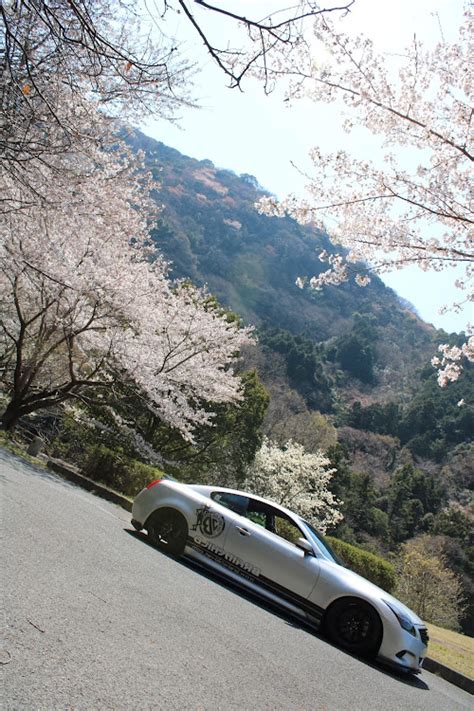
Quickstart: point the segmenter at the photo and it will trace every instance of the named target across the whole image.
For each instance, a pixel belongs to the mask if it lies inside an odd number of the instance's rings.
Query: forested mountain
[[[206,284],[219,301],[237,313],[248,323],[285,330],[317,344],[326,344],[330,358],[341,365],[342,369],[383,396],[384,387],[394,387],[397,392],[405,391],[418,367],[426,365],[439,342],[447,337],[422,321],[410,307],[376,277],[364,289],[351,282],[338,287],[328,286],[317,292],[307,289],[298,289],[295,284],[297,277],[319,274],[324,268],[317,256],[322,250],[335,251],[327,235],[309,227],[302,227],[289,218],[271,218],[258,214],[254,203],[264,192],[255,177],[217,168],[209,161],[197,161],[137,132],[131,139],[135,146],[145,151],[148,164],[162,185],[156,199],[163,207],[158,226],[153,235],[159,248],[172,265],[172,277],[186,277],[198,284]]]
[[[336,251],[328,235],[309,227],[302,227],[290,218],[272,218],[259,214],[254,205],[264,191],[255,177],[217,168],[208,160],[198,161],[136,131],[129,139],[134,147],[145,152],[146,162],[161,183],[156,198],[162,208],[153,239],[171,266],[172,278],[188,278],[198,285],[206,285],[224,306],[258,329],[260,355],[247,354],[248,363],[259,361],[257,369],[271,388],[280,377],[302,399],[299,408],[330,414],[334,424],[396,438],[418,456],[442,462],[447,451],[470,440],[474,429],[472,406],[457,407],[462,398],[469,403],[473,385],[473,369],[467,369],[462,382],[443,391],[438,388],[430,360],[440,342],[458,340],[422,321],[410,306],[374,275],[369,285],[362,288],[351,282],[337,287],[328,286],[319,291],[296,288],[296,277],[316,274],[325,269],[317,257],[321,250]],[[265,361],[274,363],[265,377]]]
[[[466,371],[462,383],[440,391],[430,361],[438,343],[448,340],[448,335],[423,322],[409,306],[375,276],[364,289],[351,282],[338,287],[328,286],[318,291],[296,288],[296,278],[316,274],[325,269],[317,257],[321,250],[336,251],[327,234],[298,224],[290,218],[271,218],[259,214],[254,205],[264,191],[255,177],[217,168],[209,161],[197,161],[136,131],[129,139],[136,149],[144,150],[147,164],[162,184],[156,198],[163,207],[153,237],[161,252],[171,263],[171,276],[206,285],[222,304],[258,328],[260,354],[247,354],[248,364],[255,363],[262,379],[273,394],[273,401],[283,399],[280,392],[291,390],[296,398],[288,410],[329,413],[334,425],[396,438],[402,447],[406,444],[414,455],[443,463],[447,451],[470,440],[474,429],[472,406],[458,407],[457,403],[474,388],[472,369]],[[450,341],[456,342],[457,334],[451,334]]]
[[[147,164],[162,184],[156,198],[162,208],[153,239],[171,266],[171,276],[207,285],[220,303],[257,328],[259,344],[244,351],[243,370],[255,369],[270,398],[262,431],[282,445],[290,438],[302,443],[308,451],[324,448],[337,468],[332,490],[342,499],[345,519],[335,534],[376,551],[386,552],[416,535],[429,534],[440,540],[464,579],[467,597],[472,597],[470,527],[472,490],[474,486],[474,368],[467,368],[460,382],[440,390],[430,360],[440,342],[459,340],[423,322],[412,308],[376,277],[363,289],[352,282],[316,292],[297,288],[295,279],[320,273],[324,268],[317,256],[322,250],[335,251],[328,235],[287,218],[270,218],[258,213],[254,204],[265,191],[254,176],[241,175],[189,157],[137,132],[129,138],[134,148],[144,150]],[[463,628],[473,633],[466,614]],[[194,473],[199,465],[199,457],[193,460]],[[214,447],[214,461],[220,459]]]
[[[198,161],[182,155],[177,151],[140,134],[135,134],[134,143],[146,152],[147,161],[162,184],[158,199],[164,206],[154,237],[164,254],[172,263],[172,276],[188,277],[197,283],[209,285],[210,291],[247,321],[255,324],[268,323],[295,333],[304,333],[317,343],[352,331],[354,312],[362,314],[379,336],[376,355],[380,374],[386,369],[391,372],[422,363],[433,349],[434,330],[425,324],[375,277],[365,290],[352,283],[315,292],[297,289],[294,282],[298,276],[318,274],[324,268],[317,256],[323,250],[334,251],[328,236],[309,227],[302,227],[290,219],[271,218],[258,214],[254,204],[263,193],[255,177],[247,175],[238,176],[230,171],[215,168],[210,161]]]

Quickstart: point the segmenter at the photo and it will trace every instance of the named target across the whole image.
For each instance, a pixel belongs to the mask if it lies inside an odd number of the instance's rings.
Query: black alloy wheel
[[[188,528],[187,523],[183,515],[174,509],[164,508],[153,513],[149,518],[145,526],[147,530],[150,540],[157,546],[173,555],[178,556],[182,555],[185,547],[188,533]]]
[[[364,656],[375,656],[380,646],[382,635],[382,624],[379,616],[372,606],[362,600],[354,598],[347,598],[336,602],[328,610],[325,622],[325,628],[328,636],[332,642],[345,649]]]

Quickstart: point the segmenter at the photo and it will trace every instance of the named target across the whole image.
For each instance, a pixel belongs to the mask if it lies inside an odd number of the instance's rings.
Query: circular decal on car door
[[[208,538],[215,538],[221,534],[225,527],[225,520],[222,515],[209,509],[204,507],[197,510],[197,518],[196,525],[192,528],[195,530],[198,528],[202,534]]]

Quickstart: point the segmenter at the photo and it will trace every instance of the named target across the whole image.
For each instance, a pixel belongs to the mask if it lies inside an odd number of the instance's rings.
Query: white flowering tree
[[[148,251],[148,220],[154,209],[149,197],[150,182],[142,167],[118,141],[113,117],[140,119],[152,115],[173,119],[179,106],[190,103],[191,62],[181,55],[165,24],[170,15],[173,27],[179,12],[198,33],[208,53],[236,87],[254,63],[263,69],[265,91],[270,89],[265,67],[270,56],[290,56],[299,47],[305,20],[325,11],[312,2],[301,0],[289,11],[251,19],[229,9],[198,0],[168,0],[148,11],[147,6],[127,0],[42,0],[7,0],[0,6],[0,34],[2,45],[0,148],[2,156],[1,193],[3,219],[0,246],[0,376],[10,398],[1,425],[10,429],[22,415],[72,399],[87,399],[123,380],[134,384],[147,406],[164,421],[190,437],[194,425],[209,423],[211,415],[202,403],[231,402],[240,399],[239,384],[230,367],[241,345],[250,339],[250,332],[229,321],[205,294],[185,284],[170,283],[165,264]],[[206,18],[213,15],[240,26],[247,39],[246,49],[221,47],[207,35]]]
[[[266,94],[273,92],[276,78],[282,73],[286,73],[299,59],[301,46],[307,46],[307,31],[311,26],[311,20],[321,15],[345,15],[356,0],[350,0],[323,6],[313,0],[298,0],[289,5],[275,0],[256,0],[244,8],[240,2],[215,3],[204,0],[164,0],[163,5],[163,18],[176,12],[182,13],[189,22],[203,46],[204,50],[228,81],[231,88],[242,88],[243,81],[250,75],[258,77]]]
[[[275,61],[290,57],[298,50],[310,19],[322,13],[343,12],[353,4],[353,0],[335,7],[321,8],[311,0],[300,0],[289,8],[276,0],[244,11],[239,3],[216,4],[202,0],[159,0],[151,5],[130,0],[41,0],[7,0],[0,6],[0,37],[3,45],[0,93],[5,120],[0,124],[0,143],[4,162],[12,171],[23,170],[25,159],[61,152],[78,130],[71,107],[82,94],[99,102],[108,114],[140,120],[151,115],[174,120],[180,107],[192,104],[192,75],[197,68],[195,58],[191,53],[197,48],[189,39],[187,29],[197,38],[206,60],[210,57],[233,87],[240,87],[244,78],[254,65],[259,67],[264,91],[269,92],[273,85],[268,69]],[[39,121],[62,127],[53,145],[46,135],[39,140],[30,133],[31,126]],[[69,102],[57,101],[57,87],[69,95]],[[237,34],[236,46],[230,46],[227,37]]]
[[[18,173],[28,178],[29,158],[47,159],[68,149],[72,140],[79,135],[80,123],[76,119],[76,106],[94,98],[109,115],[138,118],[151,114],[171,119],[179,106],[189,101],[190,63],[178,58],[175,45],[160,33],[151,34],[149,26],[132,0],[79,0],[72,2],[65,0],[8,0],[2,4],[0,12],[0,36],[3,46],[0,86],[3,120],[0,126],[0,142],[4,167],[19,177]],[[47,129],[41,136],[34,129],[40,123],[46,127],[55,126],[54,142]]]
[[[465,271],[455,282],[462,295],[454,309],[474,300],[473,288],[472,181],[472,13],[467,11],[456,43],[441,42],[430,52],[416,38],[401,56],[387,58],[375,52],[371,41],[361,36],[353,39],[335,30],[328,17],[320,17],[315,24],[316,54],[325,51],[329,59],[323,66],[312,61],[310,56],[302,56],[297,80],[290,91],[291,96],[308,96],[316,102],[338,102],[346,107],[346,132],[361,126],[381,139],[383,147],[378,161],[360,159],[345,151],[327,154],[317,147],[310,153],[315,173],[308,186],[308,196],[302,200],[293,195],[281,201],[266,196],[260,203],[260,211],[273,215],[289,214],[302,223],[331,224],[331,237],[345,249],[339,254],[321,253],[320,259],[328,268],[310,279],[310,286],[318,290],[326,284],[338,284],[353,276],[362,287],[370,281],[367,270],[360,271],[360,261],[377,274],[415,264],[424,270],[439,271],[456,266]],[[440,368],[439,381],[442,386],[459,376],[462,357],[474,362],[474,341],[472,337],[460,348],[441,347],[442,353],[433,363]],[[299,278],[297,286],[304,287],[305,279]]]
[[[11,429],[22,415],[72,399],[86,399],[123,380],[134,384],[144,403],[164,421],[190,437],[194,425],[208,423],[212,415],[202,403],[232,402],[240,399],[240,382],[230,369],[241,345],[250,339],[250,331],[230,322],[206,293],[184,283],[173,283],[168,279],[166,264],[152,252],[147,238],[154,204],[148,194],[153,185],[138,159],[116,140],[115,150],[104,150],[90,135],[107,138],[107,121],[91,105],[81,101],[76,107],[77,130],[85,139],[76,138],[72,149],[44,162],[39,158],[31,158],[30,182],[25,186],[7,171],[2,174],[0,192],[11,208],[5,214],[0,233],[0,353],[1,378],[10,399],[1,421],[4,428]],[[54,142],[55,126],[51,126],[47,137]]]
[[[339,510],[340,503],[329,490],[329,483],[336,470],[330,468],[330,462],[321,452],[311,453],[306,452],[303,446],[291,440],[282,448],[265,437],[261,447],[257,452],[253,463],[249,468],[247,477],[243,484],[244,489],[263,497],[267,498],[296,512],[310,521],[324,534],[328,526],[333,526],[343,518]]]

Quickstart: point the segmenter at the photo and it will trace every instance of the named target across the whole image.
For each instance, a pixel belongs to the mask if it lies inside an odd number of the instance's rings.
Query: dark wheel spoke
[[[326,631],[331,640],[340,646],[352,651],[365,655],[372,655],[376,653],[380,645],[382,632],[382,627],[379,616],[373,608],[363,600],[345,599],[336,602],[328,611],[325,622]]]
[[[148,520],[145,527],[151,540],[159,547],[170,552],[174,555],[181,555],[185,548],[188,530],[187,523],[182,514],[173,509],[161,509],[152,514]]]

